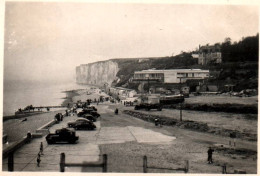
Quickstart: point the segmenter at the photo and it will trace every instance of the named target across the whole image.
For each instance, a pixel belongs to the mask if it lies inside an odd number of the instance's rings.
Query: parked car
[[[77,115],[79,117],[83,116],[85,114],[90,114],[91,111],[95,111],[94,110],[89,108],[85,108],[83,109],[81,110],[83,111],[78,112]]]
[[[97,113],[98,112],[92,109],[87,109],[85,108],[77,114],[78,117],[82,117],[86,114],[89,114],[97,118],[100,116],[100,115],[101,114]]]
[[[90,111],[90,115],[92,115],[92,116],[97,118],[100,117],[100,114],[95,111]]]
[[[75,130],[71,128],[61,128],[63,129],[58,129],[54,132],[56,133],[50,133],[46,136],[46,140],[48,144],[59,143],[65,143],[63,142],[71,143],[75,143],[79,138],[76,134]]]
[[[78,119],[72,122],[68,122],[68,127],[75,128],[76,130],[79,129],[87,129],[94,130],[96,127],[96,125],[91,121],[87,119],[83,118],[78,118]]]
[[[83,110],[77,113],[78,118],[79,117],[81,117],[85,114],[90,113],[91,110]]]
[[[92,122],[96,122],[96,117],[93,116],[89,114],[85,114],[84,116],[83,114],[83,118],[84,118]]]

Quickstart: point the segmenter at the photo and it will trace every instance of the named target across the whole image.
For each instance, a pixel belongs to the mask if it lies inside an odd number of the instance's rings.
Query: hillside
[[[234,90],[239,91],[245,89],[258,89],[258,48],[259,34],[255,36],[243,38],[241,41],[232,43],[230,39],[226,39],[221,45],[222,58],[223,62],[220,64],[198,65],[198,60],[191,57],[192,52],[184,52],[176,56],[168,57],[132,58],[120,58],[84,65],[77,67],[77,82],[81,83],[102,85],[107,82],[113,86],[121,86],[131,88],[136,88],[136,85],[131,85],[128,83],[129,79],[133,76],[135,71],[139,71],[152,68],[159,69],[210,69],[210,78],[208,82],[223,88],[225,84],[234,84],[235,86]]]

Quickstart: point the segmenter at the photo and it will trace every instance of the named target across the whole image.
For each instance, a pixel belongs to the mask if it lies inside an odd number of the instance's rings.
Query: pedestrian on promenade
[[[214,151],[210,146],[207,152],[208,154],[208,164],[209,164],[213,163],[212,156],[212,155]]]
[[[118,115],[118,109],[116,107],[115,112],[115,114]]]
[[[27,137],[27,143],[30,143],[32,136],[31,132],[29,131],[28,130]]]
[[[158,126],[160,124],[160,120],[161,119],[157,118],[153,121],[155,121],[155,126]]]
[[[43,155],[43,143],[41,142],[40,146],[40,150],[39,154]]]
[[[37,160],[37,166],[40,167],[40,163],[41,161],[40,157],[40,153],[38,153]]]

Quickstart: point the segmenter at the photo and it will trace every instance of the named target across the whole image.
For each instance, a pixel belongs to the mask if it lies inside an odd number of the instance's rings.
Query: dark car
[[[91,121],[87,119],[83,118],[80,118],[78,119],[73,122],[68,122],[68,127],[69,127],[77,129],[83,129],[94,130],[96,127],[96,125]]]
[[[97,118],[100,117],[100,114],[95,111],[90,111],[90,115],[91,115]]]
[[[93,111],[95,111],[93,109],[89,108],[84,108],[83,110],[77,113],[77,116],[80,117],[84,115],[85,114],[89,114]]]
[[[76,116],[81,117],[85,114],[87,114],[87,112],[85,111],[81,111],[76,114],[78,115]]]
[[[84,118],[90,121],[95,122],[96,122],[96,117],[93,116],[89,114],[85,114],[84,116],[83,114],[83,118]]]
[[[71,128],[61,128],[63,129],[58,129],[54,132],[56,133],[51,133],[46,136],[46,140],[48,144],[59,143],[65,143],[63,142],[71,143],[75,143],[79,138],[76,134],[75,130]]]
[[[89,109],[85,108],[77,114],[78,117],[82,117],[86,114],[89,114],[97,118],[101,116],[99,115],[101,114],[97,113],[98,112],[92,109]]]
[[[77,113],[77,115],[78,117],[82,117],[84,114],[88,114],[92,111],[94,110],[91,109],[83,109],[83,110]]]

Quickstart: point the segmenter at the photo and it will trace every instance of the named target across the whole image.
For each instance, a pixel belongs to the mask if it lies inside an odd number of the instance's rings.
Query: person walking
[[[37,160],[37,166],[40,167],[40,163],[41,161],[40,157],[40,153],[38,153]]]
[[[157,118],[155,118],[154,123],[155,121],[155,126],[158,126],[159,122],[159,119]]]
[[[118,109],[116,107],[115,112],[115,114],[118,115]]]
[[[208,154],[208,164],[209,164],[213,163],[212,156],[214,151],[210,146],[207,152]]]
[[[40,150],[39,154],[43,155],[43,143],[41,142],[40,146]]]
[[[30,131],[28,131],[27,136],[27,142],[25,143],[30,143],[32,138],[32,135]]]

